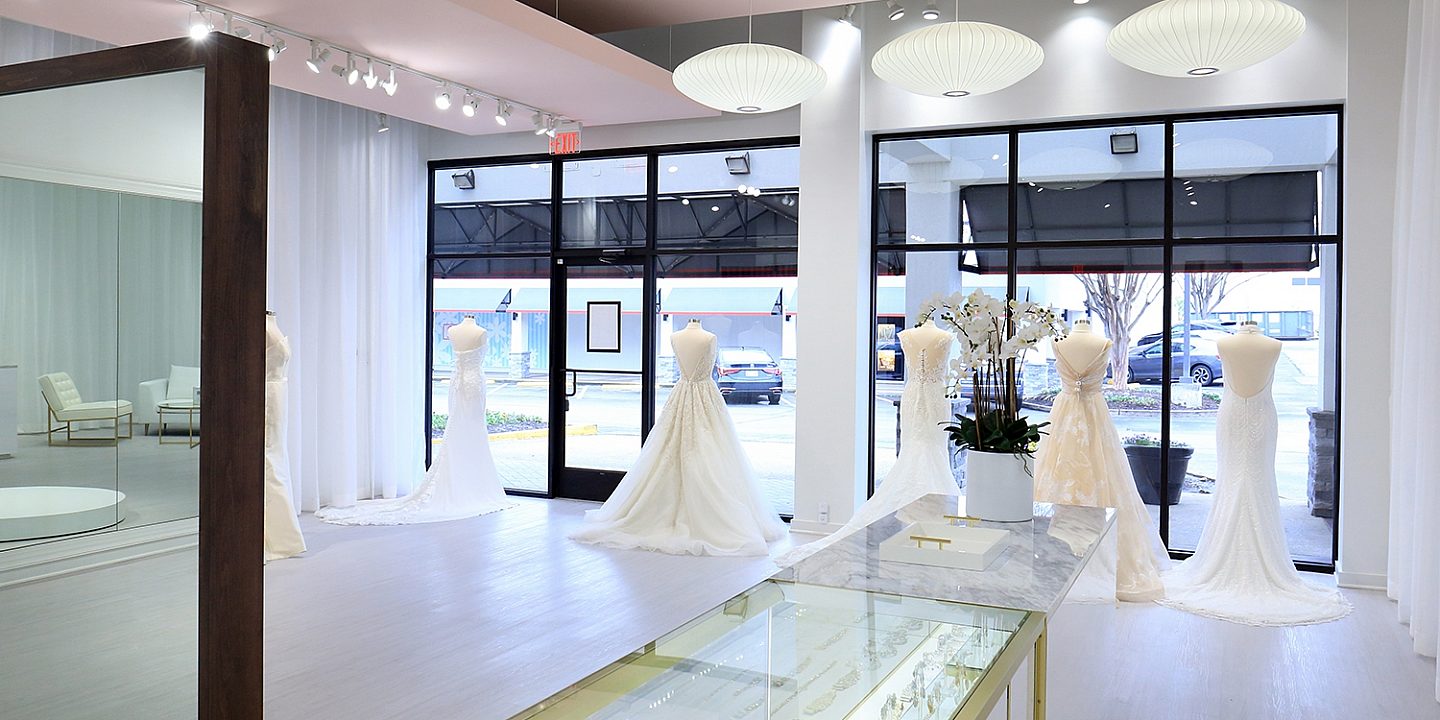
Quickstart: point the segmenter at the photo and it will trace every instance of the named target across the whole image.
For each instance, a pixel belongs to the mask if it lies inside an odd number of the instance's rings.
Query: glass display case
[[[1017,670],[1033,650],[1044,623],[1038,613],[772,580],[763,582],[517,716],[549,720],[558,718],[736,720],[827,718],[881,720],[988,718]]]

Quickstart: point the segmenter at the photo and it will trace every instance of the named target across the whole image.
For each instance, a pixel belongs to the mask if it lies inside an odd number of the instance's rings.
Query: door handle
[[[565,397],[573,397],[577,394],[578,376],[576,370],[566,369],[565,371],[568,376],[568,384],[565,391]]]

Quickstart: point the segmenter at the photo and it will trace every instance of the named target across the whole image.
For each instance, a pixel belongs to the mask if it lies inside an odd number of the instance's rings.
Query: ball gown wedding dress
[[[1092,563],[1097,572],[1084,580],[1099,579],[1100,585],[1078,583],[1068,599],[1086,601],[1118,599],[1137,603],[1157,600],[1165,593],[1159,573],[1170,566],[1168,556],[1137,490],[1117,429],[1114,425],[1101,390],[1109,362],[1108,346],[1086,368],[1072,369],[1062,353],[1056,352],[1056,366],[1063,384],[1050,413],[1048,427],[1037,448],[1034,469],[1036,501],[1091,507],[1111,507],[1116,509],[1116,545],[1102,545]]]
[[[900,413],[900,450],[895,463],[876,488],[875,492],[855,513],[843,527],[824,538],[799,546],[775,558],[775,562],[782,567],[789,567],[844,537],[871,524],[928,494],[959,495],[959,490],[951,468],[948,436],[941,426],[954,418],[944,382],[953,338],[943,331],[916,333],[916,328],[900,333],[899,338],[905,354],[906,382],[901,394]]]
[[[786,526],[762,495],[757,479],[745,455],[722,396],[711,377],[716,355],[716,337],[697,328],[679,331],[671,340],[681,372],[635,464],[602,507],[587,512],[583,526],[570,535],[576,541],[613,547],[645,549],[674,554],[713,555],[766,555],[767,544],[786,535]],[[677,341],[681,332],[707,335],[696,346]]]
[[[266,394],[264,448],[264,561],[287,558],[305,552],[306,548],[289,492],[289,462],[287,444],[286,370],[290,355],[289,342],[277,327],[273,319],[267,317],[266,330]]]
[[[1332,621],[1348,614],[1352,606],[1337,590],[1319,587],[1302,579],[1291,561],[1280,514],[1275,468],[1278,433],[1277,411],[1271,392],[1273,374],[1262,390],[1247,398],[1226,387],[1217,417],[1218,471],[1214,501],[1194,555],[1162,576],[1166,586],[1165,605],[1210,617],[1259,626],[1289,626]]]
[[[330,523],[349,525],[396,525],[447,521],[475,517],[515,506],[506,495],[491,453],[486,416],[486,380],[483,364],[486,346],[483,341],[477,348],[455,351],[455,368],[448,397],[449,413],[443,440],[438,446],[422,483],[408,495],[399,498],[362,501],[350,508],[326,508],[316,513],[316,517]]]

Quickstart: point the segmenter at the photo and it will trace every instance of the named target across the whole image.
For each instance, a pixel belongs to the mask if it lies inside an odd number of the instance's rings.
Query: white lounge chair
[[[66,434],[66,444],[82,441],[93,442],[97,441],[118,444],[118,440],[133,437],[133,415],[131,402],[123,400],[84,402],[74,382],[66,372],[43,374],[38,380],[49,411],[49,420],[47,424],[47,444],[54,446],[54,434],[63,429]],[[74,438],[72,423],[104,421],[113,421],[114,433],[112,437]],[[118,433],[122,417],[128,420],[127,434],[123,436]]]

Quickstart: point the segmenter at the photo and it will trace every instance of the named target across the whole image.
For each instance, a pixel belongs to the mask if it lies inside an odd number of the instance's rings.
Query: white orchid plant
[[[953,334],[959,343],[959,354],[950,364],[949,390],[952,397],[961,396],[967,385],[971,391],[974,417],[956,416],[957,423],[945,427],[953,443],[963,449],[1022,455],[1032,454],[1047,423],[1033,424],[1019,414],[1020,404],[1017,389],[1017,373],[1029,351],[1046,338],[1064,338],[1069,329],[1051,307],[1032,302],[1011,300],[1007,303],[977,289],[968,295],[957,293],[929,301],[922,308],[919,324],[933,320],[939,328]]]

